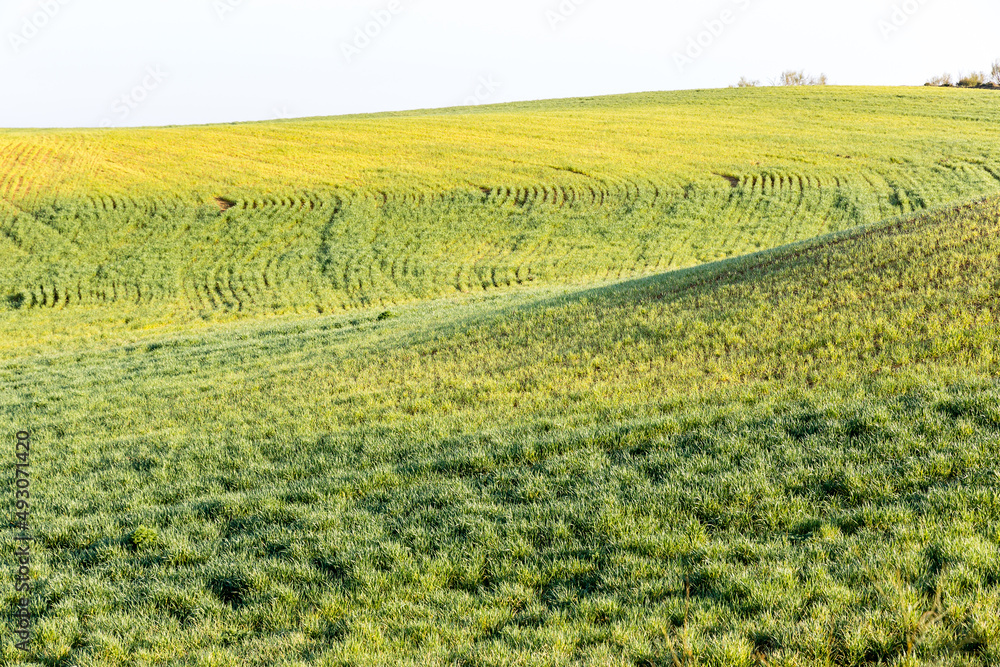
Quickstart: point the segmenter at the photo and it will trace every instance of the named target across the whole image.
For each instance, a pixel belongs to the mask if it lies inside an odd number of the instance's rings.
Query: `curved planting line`
[[[658,204],[661,197],[661,191],[658,183],[657,183],[650,178],[649,183],[652,189],[653,194],[652,199],[650,203],[651,208],[655,208]]]
[[[588,189],[591,195],[591,199],[590,203],[592,207],[600,206],[603,202],[603,190],[600,191],[592,185],[588,185]]]
[[[743,202],[740,213],[734,226],[738,229],[749,229],[759,225],[764,218],[762,211],[766,209],[764,190],[764,177],[758,173],[749,177],[749,188],[744,187],[740,192],[740,197]],[[760,239],[761,243],[767,245],[766,236]]]
[[[60,182],[56,176],[59,172],[51,168],[55,155],[55,151],[46,145],[47,139],[36,138],[32,143],[23,142],[10,163],[11,171],[18,171],[18,180],[15,190],[10,193],[11,199],[20,199],[27,202],[32,201],[32,195],[34,191],[41,191],[43,186]],[[25,181],[26,174],[32,176],[31,181]]]
[[[627,214],[633,214],[640,206],[642,193],[638,183],[628,173],[622,176],[623,198],[620,204]]]
[[[7,197],[13,200],[24,199],[26,198],[20,196],[21,191],[23,188],[25,177],[22,175],[18,175],[15,181],[10,182],[13,187],[8,192]]]
[[[892,194],[894,190],[882,175],[872,172],[864,171],[860,174],[871,186],[870,190],[878,207],[878,211],[876,217],[877,220],[889,219],[903,213],[902,207],[894,204]]]
[[[725,199],[720,208],[716,219],[723,222],[729,221],[729,225],[726,225],[727,235],[719,249],[724,249],[729,245],[734,234],[745,235],[745,228],[738,224],[741,215],[745,210],[743,204],[745,192],[742,187],[736,187],[730,187],[724,196]]]
[[[464,249],[464,256],[458,257],[459,273],[459,282],[468,289],[463,291],[471,291],[477,288],[487,289],[487,282],[483,277],[482,261],[491,247],[490,241],[471,235],[466,235],[467,244]],[[461,280],[464,275],[465,281]]]
[[[202,274],[201,263],[205,258],[197,249],[193,249],[191,260],[187,264],[181,272],[181,281],[190,281],[190,287],[189,291],[193,292],[195,296],[194,300],[198,305],[200,311],[211,311],[216,309],[216,304],[214,299],[208,286],[208,282]]]
[[[234,270],[231,263],[225,267],[225,286],[229,294],[236,303],[236,308],[237,312],[243,311],[243,302],[240,297],[234,284]]]
[[[536,197],[540,206],[543,206],[548,203],[549,197],[551,193],[554,206],[555,202],[555,196],[554,191],[550,193],[549,187],[543,184],[542,186],[535,188],[536,192],[540,191],[540,196]]]
[[[552,201],[552,206],[556,208],[562,208],[566,205],[567,197],[565,192],[565,188],[562,184],[554,183],[550,185]]]
[[[200,293],[204,294],[204,298],[208,305],[208,310],[213,311],[217,310],[222,306],[221,294],[217,294],[212,283],[210,272],[207,268],[200,275],[196,283]]]
[[[189,269],[180,271],[177,281],[179,286],[179,298],[185,303],[189,303],[191,309],[197,311],[206,311],[206,305],[198,289],[198,282],[193,271]],[[193,261],[189,266],[193,266]]]
[[[515,202],[518,207],[523,208],[527,207],[529,199],[529,188],[525,187],[518,187]]]
[[[222,309],[224,310],[228,310],[232,308],[232,304],[226,297],[223,291],[216,274],[210,272],[208,275],[208,282],[207,284],[217,297]]]
[[[354,276],[357,272],[354,267],[358,262],[356,261],[361,252],[360,250],[356,250],[348,254],[343,264],[342,275],[342,288],[349,300],[353,298],[356,289],[361,289],[361,282],[359,278],[357,282],[358,288],[354,287]]]
[[[1000,168],[995,168],[985,164],[979,166],[994,180],[1000,185]]]
[[[10,145],[7,153],[4,157],[4,165],[8,167],[4,174],[4,182],[8,181],[11,174],[19,172],[26,167],[24,156],[30,150],[32,145],[27,142],[15,142]]]
[[[821,218],[820,222],[827,223],[823,231],[828,232],[840,227],[842,218],[838,213],[838,210],[836,205],[841,196],[840,186],[836,185],[839,179],[835,176],[831,177],[827,176],[825,181],[820,187],[819,200],[817,204],[817,210]]]
[[[510,250],[496,243],[490,244],[490,246],[487,259],[481,262],[488,273],[488,282],[495,288],[506,287],[509,281],[505,282],[502,276],[498,277],[498,273],[502,273],[508,270],[504,266],[505,262],[510,256]]]
[[[295,220],[295,215],[290,215],[298,204],[294,198],[271,199],[273,205],[251,212],[237,213],[229,210],[219,216],[217,237],[224,242],[225,251],[216,255],[216,261],[208,270],[209,281],[227,309],[235,307],[240,312],[268,293],[268,281],[266,276],[258,275],[257,271],[266,272],[267,268],[257,269],[258,250],[266,247],[267,235],[274,235],[280,221]],[[250,284],[264,285],[255,293]],[[241,268],[250,270],[249,281]]]
[[[624,186],[618,178],[612,177],[607,181],[608,189],[608,197],[610,205],[619,204],[625,199]],[[602,209],[606,203],[602,201]]]
[[[434,245],[433,251],[428,258],[427,262],[431,272],[430,279],[432,285],[441,285],[434,290],[440,292],[447,285],[455,286],[459,290],[461,268],[458,263],[472,239],[472,235],[467,229],[459,230],[451,229],[445,238]]]
[[[824,194],[820,178],[815,175],[806,175],[802,177],[802,187],[804,202],[804,209],[812,222],[812,226],[816,236],[826,231],[826,224],[829,219],[829,211],[824,208],[823,201]]]
[[[5,191],[5,185],[7,180],[10,176],[11,170],[16,164],[16,154],[21,148],[22,142],[11,141],[7,143],[0,143],[0,191]]]
[[[15,157],[11,165],[17,169],[18,174],[12,190],[8,190],[8,198],[13,199],[18,199],[21,191],[24,187],[25,173],[33,170],[34,165],[31,164],[33,157],[37,154],[40,149],[40,145],[24,143]]]
[[[630,209],[640,208],[642,207],[644,191],[642,187],[642,182],[632,177],[628,177],[626,180],[627,204]]]
[[[303,269],[305,273],[305,281],[317,309],[321,313],[327,309],[335,307],[334,303],[342,303],[342,297],[331,290],[325,263],[328,258],[327,244],[330,220],[339,208],[339,202],[333,210],[326,208],[325,203],[319,202],[311,208],[302,210],[299,215],[298,229],[300,229],[303,246],[306,251],[303,255]]]
[[[488,200],[484,203],[489,204],[497,208],[504,206],[510,197],[510,189],[502,186],[498,186],[490,189],[491,193]]]
[[[267,238],[275,233],[279,221],[286,217],[284,210],[279,208],[272,208],[250,215],[230,216],[231,225],[228,244],[233,250],[226,263],[228,276],[228,288],[237,302],[239,310],[248,309],[253,305],[265,299],[269,292],[266,279],[263,275],[265,268],[260,266],[265,250],[270,250]]]
[[[562,209],[571,207],[572,197],[572,187],[568,186],[563,183],[553,183],[553,190],[554,206],[559,209]]]
[[[644,209],[650,209],[654,208],[659,196],[659,191],[657,186],[652,179],[645,175],[637,175],[637,184],[639,185],[641,193],[640,203]]]
[[[790,199],[795,200],[793,204],[794,208],[792,214],[787,218],[786,236],[793,237],[796,241],[801,238],[802,234],[796,232],[792,225],[801,230],[804,222],[808,221],[806,195],[803,185],[803,179],[801,175],[792,175],[788,177]]]
[[[530,210],[534,208],[538,205],[541,194],[541,188],[536,184],[532,184],[528,189],[528,199],[525,207]]]

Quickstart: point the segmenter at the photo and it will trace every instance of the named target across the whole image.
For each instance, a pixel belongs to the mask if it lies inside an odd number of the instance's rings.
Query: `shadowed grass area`
[[[11,355],[0,365],[0,419],[8,433],[27,425],[34,431],[38,550],[35,648],[26,658],[4,639],[4,660],[13,664],[156,665],[594,665],[995,664],[1000,658],[1000,432],[997,317],[1000,280],[1000,202],[988,199],[734,260],[595,289],[526,292],[305,318],[203,325],[190,331],[111,332],[100,349]],[[1,602],[8,615],[14,610],[13,585],[4,579]]]

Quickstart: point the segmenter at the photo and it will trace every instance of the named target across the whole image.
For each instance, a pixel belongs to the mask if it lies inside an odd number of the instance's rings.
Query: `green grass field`
[[[0,424],[5,432],[33,430],[36,633],[27,655],[2,637],[4,665],[1000,665],[1000,146],[996,97],[987,91],[832,88],[705,91],[245,125],[137,130],[0,132],[0,253]],[[9,621],[17,604],[12,574],[3,575],[0,602]],[[4,532],[4,562],[13,564],[13,531]]]
[[[375,116],[148,130],[0,131],[0,253],[12,259],[0,266],[0,308],[96,307],[99,313],[119,312],[127,306],[161,311],[160,322],[177,322],[179,317],[333,312],[522,285],[586,283],[654,274],[736,256],[1000,190],[1000,150],[995,135],[1000,113],[993,94],[968,90],[835,88],[826,90],[736,90],[641,95]]]

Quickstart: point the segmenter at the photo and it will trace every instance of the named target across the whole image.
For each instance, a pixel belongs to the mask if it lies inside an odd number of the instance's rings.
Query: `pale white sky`
[[[827,74],[832,84],[920,85],[934,73],[985,70],[1000,57],[1000,4],[994,0],[749,0],[508,0],[488,3],[475,0],[365,0],[354,2],[311,0],[3,0],[0,15],[0,127],[123,126],[200,123],[338,114],[657,90],[724,87],[744,76],[766,82],[787,68]]]

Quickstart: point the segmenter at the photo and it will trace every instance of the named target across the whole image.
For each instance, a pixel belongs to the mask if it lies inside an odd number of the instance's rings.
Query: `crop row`
[[[38,203],[26,211],[6,201],[0,209],[0,248],[10,260],[0,269],[0,304],[9,308],[65,307],[80,304],[157,303],[202,312],[316,312],[532,283],[621,278],[680,268],[776,246],[927,207],[996,184],[988,169],[964,166],[960,179],[941,174],[847,174],[835,177],[780,172],[715,176],[707,182],[653,181],[635,178],[599,179],[571,173],[565,181],[470,186],[464,190],[442,191],[427,187],[396,192],[372,190],[225,195],[196,206],[177,200],[98,196]]]

